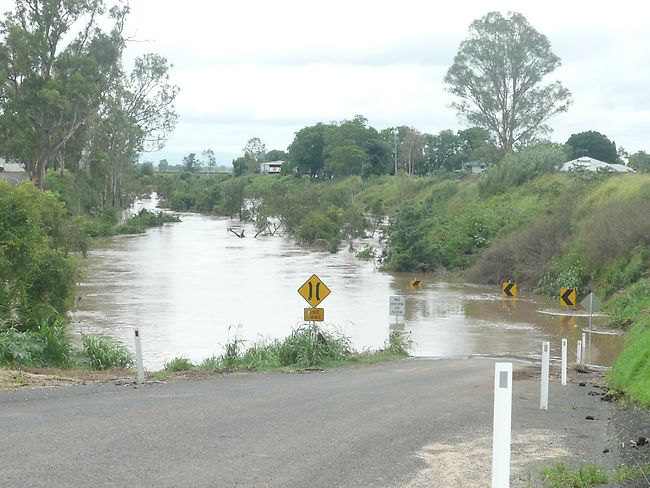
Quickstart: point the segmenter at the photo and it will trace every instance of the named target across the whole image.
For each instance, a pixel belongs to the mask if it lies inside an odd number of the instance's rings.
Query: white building
[[[280,174],[281,172],[282,165],[285,161],[273,161],[267,162],[260,163],[260,174]]]
[[[0,158],[0,172],[17,173],[24,173],[25,169],[21,165],[13,163],[8,163],[4,158]]]
[[[632,172],[636,172],[633,169],[621,164],[611,164],[589,157],[579,157],[579,158],[569,161],[562,165],[561,171],[567,172],[568,171],[581,169],[594,172],[601,171]]]

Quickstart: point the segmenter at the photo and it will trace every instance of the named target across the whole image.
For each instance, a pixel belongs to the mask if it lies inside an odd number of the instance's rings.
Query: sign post
[[[492,488],[508,488],[510,484],[511,431],[512,395],[512,363],[495,363],[494,399],[493,434],[492,469]]]
[[[395,316],[396,320],[396,323],[399,323],[399,316],[405,316],[405,296],[389,296],[389,316]]]

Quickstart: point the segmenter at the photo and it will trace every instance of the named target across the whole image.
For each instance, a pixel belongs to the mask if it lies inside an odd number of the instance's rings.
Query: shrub
[[[559,219],[554,216],[543,216],[532,223],[500,238],[478,258],[474,265],[468,269],[465,275],[468,280],[478,283],[499,283],[506,280],[515,280],[522,288],[530,288],[539,281],[553,258],[561,254],[564,247],[564,242],[569,235],[568,222],[564,219]]]
[[[164,369],[168,371],[175,372],[179,372],[188,371],[194,369],[194,366],[190,360],[186,358],[182,357],[177,357],[164,364]]]
[[[12,328],[0,332],[0,363],[7,365],[42,365],[40,359],[45,348],[43,342],[31,331],[21,332]]]

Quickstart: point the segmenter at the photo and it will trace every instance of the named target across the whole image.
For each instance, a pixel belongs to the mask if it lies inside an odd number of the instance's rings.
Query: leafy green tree
[[[586,131],[576,134],[572,134],[569,138],[566,143],[571,150],[570,159],[574,159],[585,156],[591,157],[609,163],[616,164],[620,162],[615,142],[610,141],[608,137],[596,131]]]
[[[326,174],[338,178],[353,175],[360,175],[368,168],[370,160],[366,152],[360,147],[354,144],[332,147],[325,162],[324,170]]]
[[[153,163],[149,161],[145,161],[147,162],[143,162],[140,166],[140,173],[143,175],[148,176],[152,176],[154,171],[153,168]]]
[[[248,140],[243,150],[249,174],[260,173],[260,164],[266,160],[266,146],[258,137],[254,137]]]
[[[0,292],[0,322],[10,323],[21,329],[27,329],[46,319],[54,312],[65,314],[73,304],[75,281],[77,277],[77,262],[72,254],[83,241],[67,217],[65,205],[51,193],[39,191],[31,184],[10,187],[6,182],[0,181]]]
[[[298,175],[305,175],[318,176],[322,173],[324,165],[325,133],[328,126],[324,124],[320,123],[318,125],[306,127],[297,132],[291,144],[288,149],[288,160],[290,168],[294,168]]]
[[[5,155],[24,164],[39,188],[43,187],[46,166],[54,161],[65,146],[97,113],[113,82],[119,78],[121,67],[120,58],[124,45],[121,31],[128,8],[110,10],[113,27],[109,34],[102,32],[99,27],[103,6],[102,0],[16,0],[14,11],[7,14],[0,26],[2,41],[0,45],[0,71],[6,75],[0,87],[2,110],[0,114],[0,126]]]
[[[533,28],[522,14],[511,13],[505,18],[498,12],[491,12],[482,18],[474,21],[470,26],[468,36],[461,44],[452,65],[443,79],[451,92],[462,100],[453,105],[471,124],[488,130],[502,149],[509,153],[517,145],[524,145],[550,130],[544,123],[552,116],[567,110],[571,102],[569,91],[558,81],[542,86],[543,79],[560,65],[560,60],[552,51],[548,39]]]
[[[200,162],[197,158],[195,153],[191,153],[182,159],[183,170],[190,173],[194,173],[198,171],[200,167]]]
[[[224,209],[225,214],[232,216],[237,215],[240,220],[244,220],[245,202],[245,194],[247,182],[245,178],[232,178],[223,183],[223,189]]]
[[[430,260],[425,245],[425,238],[427,226],[427,222],[430,217],[428,209],[420,203],[408,203],[399,209],[390,220],[386,233],[387,245],[383,258],[387,268],[397,271],[407,271],[426,268]]]
[[[216,160],[213,149],[206,149],[208,150],[204,150],[202,154],[206,161],[206,164],[208,169],[208,173],[213,172],[216,166]]]
[[[399,147],[398,158],[400,165],[408,175],[413,175],[419,172],[422,173],[424,172],[423,168],[426,161],[425,153],[426,155],[427,137],[416,129],[411,127],[406,130]]]
[[[169,170],[169,162],[166,160],[168,159],[161,159],[158,164],[158,171],[161,172],[165,172]]]
[[[628,165],[632,168],[639,172],[647,173],[650,172],[650,154],[648,154],[644,151],[639,151],[633,154],[629,158]]]
[[[288,153],[284,151],[280,150],[271,150],[266,153],[265,160],[266,162],[275,161],[286,161],[288,158]]]

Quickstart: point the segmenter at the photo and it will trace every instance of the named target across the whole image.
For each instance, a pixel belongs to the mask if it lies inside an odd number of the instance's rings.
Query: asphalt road
[[[0,487],[352,487],[489,486],[491,462],[492,399],[494,359],[439,360],[411,359],[397,362],[334,369],[323,372],[227,374],[200,380],[179,380],[164,384],[131,385],[93,384],[0,393]],[[513,431],[513,480],[530,480],[530,468],[568,454],[583,456],[582,450],[601,450],[608,408],[585,393],[576,383],[562,389],[555,381],[551,389],[549,412],[539,411],[539,382],[518,370],[514,384]],[[518,481],[512,486],[531,486],[528,481]],[[585,422],[585,414],[595,415],[595,421]]]

